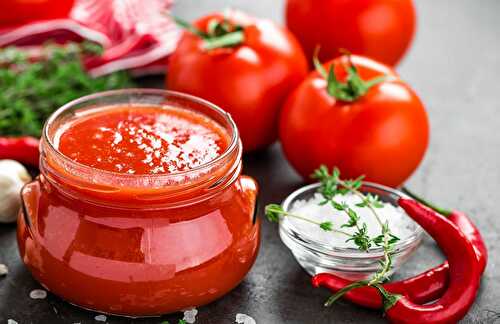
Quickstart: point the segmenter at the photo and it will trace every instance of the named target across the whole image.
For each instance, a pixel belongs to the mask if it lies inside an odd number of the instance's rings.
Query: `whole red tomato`
[[[393,66],[403,57],[413,38],[416,22],[416,15],[413,0],[288,0],[286,8],[286,19],[288,28],[297,36],[309,58],[311,57],[316,46],[321,46],[320,61],[327,61],[339,55],[339,49],[346,49],[355,54],[364,55]]]
[[[185,31],[176,50],[170,58],[167,76],[167,88],[184,92],[198,96],[214,103],[231,114],[239,129],[245,151],[250,151],[266,147],[277,139],[277,122],[280,109],[290,91],[296,87],[307,75],[308,65],[304,54],[299,44],[291,33],[270,21],[252,18],[237,12],[232,11],[225,14],[214,14],[202,18],[195,23],[196,30]],[[219,39],[223,42],[229,39],[229,43],[224,46],[216,46]],[[206,47],[208,41],[213,47]],[[240,37],[235,37],[238,32]]]
[[[365,174],[367,180],[395,187],[401,185],[412,173],[420,163],[428,145],[429,129],[427,115],[423,105],[413,90],[397,76],[391,68],[364,57],[352,56],[350,63],[348,56],[342,56],[324,65],[324,70],[329,70],[333,63],[333,74],[328,82],[324,78],[325,73],[313,72],[305,79],[289,97],[281,113],[280,122],[280,137],[285,154],[291,164],[304,178],[308,179],[313,170],[322,164],[332,167],[337,166],[346,178],[352,178]],[[349,82],[345,82],[348,76],[346,71],[350,71]]]
[[[72,8],[75,0],[0,0],[0,24],[5,25],[10,25],[26,23],[31,21],[66,17]]]

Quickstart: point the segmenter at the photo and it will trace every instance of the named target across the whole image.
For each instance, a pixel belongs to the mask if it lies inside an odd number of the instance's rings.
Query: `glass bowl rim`
[[[357,259],[378,258],[383,256],[384,252],[382,247],[377,247],[366,251],[362,251],[356,248],[350,247],[336,247],[319,241],[308,235],[304,235],[293,226],[284,226],[281,218],[279,224],[280,231],[294,241],[308,250],[318,253],[325,254],[331,257],[337,257]],[[398,254],[412,247],[420,242],[423,236],[424,231],[417,223],[415,229],[412,234],[396,243],[394,247],[395,254]],[[288,211],[297,197],[303,193],[319,187],[321,183],[317,182],[299,188],[294,191],[285,198],[281,205],[284,210]],[[368,187],[376,189],[400,197],[398,198],[413,199],[401,191],[379,184],[366,181],[362,181],[362,187]]]

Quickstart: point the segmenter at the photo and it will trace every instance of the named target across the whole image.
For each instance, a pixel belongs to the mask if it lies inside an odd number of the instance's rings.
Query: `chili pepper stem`
[[[424,205],[432,209],[440,214],[444,216],[449,216],[452,212],[451,210],[440,207],[419,196],[408,189],[408,188],[404,187],[401,190],[406,194],[415,200]]]
[[[383,298],[383,301],[384,311],[386,311],[394,306],[403,296],[399,294],[394,294],[390,293],[383,287],[379,284],[375,284],[374,287],[378,289]]]

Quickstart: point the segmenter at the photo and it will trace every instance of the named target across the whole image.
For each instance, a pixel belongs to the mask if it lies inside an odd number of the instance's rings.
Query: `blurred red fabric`
[[[166,68],[168,57],[175,48],[181,33],[168,14],[174,0],[76,0],[68,18],[36,21],[18,26],[0,28],[0,48],[10,45],[25,46],[33,49],[50,40],[60,43],[86,40],[93,41],[102,45],[105,51],[102,56],[85,60],[85,65],[90,74],[97,76],[121,70],[131,70],[136,74],[147,74],[164,72]]]

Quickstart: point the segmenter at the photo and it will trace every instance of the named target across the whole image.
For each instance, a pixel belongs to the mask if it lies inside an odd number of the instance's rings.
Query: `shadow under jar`
[[[105,313],[135,317],[160,315],[206,304],[222,296],[238,285],[254,263],[259,248],[259,221],[254,217],[258,186],[253,179],[241,175],[241,144],[236,126],[228,114],[212,104],[192,96],[160,90],[131,89],[101,93],[84,97],[69,103],[55,112],[46,123],[41,143],[40,176],[22,189],[23,208],[18,219],[18,241],[21,258],[37,280],[51,292],[76,305]],[[227,144],[220,154],[207,162],[170,173],[134,174],[105,170],[78,162],[62,153],[59,146],[62,134],[84,119],[119,107],[167,109],[198,116],[194,119],[209,121],[227,135]]]

